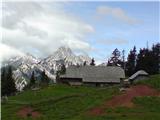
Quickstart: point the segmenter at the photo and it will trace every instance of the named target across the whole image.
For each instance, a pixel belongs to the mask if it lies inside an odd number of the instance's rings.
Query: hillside
[[[114,120],[143,120],[141,119],[150,120],[160,120],[160,97],[155,96],[151,97],[147,97],[145,96],[141,97],[137,97],[132,100],[135,106],[129,107],[125,107],[127,106],[121,107],[122,106],[104,108],[106,109],[102,115],[92,115],[87,112],[94,108],[98,108],[98,106],[102,106],[104,102],[112,100],[112,97],[123,94],[119,92],[118,87],[114,86],[106,88],[94,87],[87,87],[83,86],[77,87],[73,87],[62,85],[54,85],[46,88],[35,91],[28,90],[19,94],[15,96],[9,97],[8,101],[2,104],[2,120],[20,120],[25,118],[25,120],[32,120],[32,116],[39,120],[76,120],[107,120],[105,119]],[[160,75],[150,76],[150,79],[138,84],[146,84],[156,88],[160,90],[160,86],[156,85],[160,82]],[[28,114],[28,117],[25,117],[25,112],[29,110],[32,115]],[[154,91],[158,91],[155,88]]]
[[[160,90],[160,74],[158,75],[154,75],[150,77],[150,79],[145,80],[137,82],[137,84],[145,84]]]

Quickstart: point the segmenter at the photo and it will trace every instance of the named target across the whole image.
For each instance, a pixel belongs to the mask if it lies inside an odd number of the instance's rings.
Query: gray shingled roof
[[[123,69],[119,67],[107,66],[108,67],[104,66],[79,66],[81,67],[73,66],[69,66],[66,70],[66,74],[60,77],[63,78],[82,78],[83,80],[83,82],[120,82],[120,78],[125,78],[125,74]]]
[[[149,74],[143,70],[140,70],[135,73],[130,77],[129,78],[130,80],[134,79],[138,76],[141,75],[148,76]]]

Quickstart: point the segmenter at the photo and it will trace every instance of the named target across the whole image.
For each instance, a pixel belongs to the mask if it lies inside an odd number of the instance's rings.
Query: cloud
[[[100,40],[96,42],[98,43],[108,45],[121,45],[129,43],[128,42],[128,40],[116,38],[112,39]]]
[[[0,50],[1,48],[0,57],[0,63],[4,60],[6,60],[11,57],[18,55],[24,55],[22,52],[17,49],[13,47],[11,47],[7,45],[0,43]]]
[[[87,52],[91,50],[92,46],[87,42],[86,38],[87,34],[92,33],[94,32],[94,28],[90,25],[77,18],[77,17],[65,12],[63,5],[54,2],[48,3],[44,3],[24,2],[6,2],[8,3],[3,3],[3,8],[2,6],[3,14],[2,19],[3,21],[1,29],[3,37],[3,39],[2,43],[12,49],[13,48],[17,48],[18,51],[24,52],[28,52],[39,57],[43,57],[53,53],[57,48],[64,45],[69,47],[73,50],[78,50],[83,52]]]
[[[127,12],[126,12],[122,9],[121,8],[117,8],[106,6],[98,6],[96,10],[97,15],[100,19],[101,18],[108,16],[111,16],[117,19],[122,21],[123,22],[130,24],[134,24],[139,23],[139,20],[136,19],[132,17],[128,16]]]

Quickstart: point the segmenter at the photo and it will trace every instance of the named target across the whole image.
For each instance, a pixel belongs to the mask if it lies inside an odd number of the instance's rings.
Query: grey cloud
[[[37,53],[41,56],[46,56],[52,53],[59,47],[63,45],[67,45],[69,47],[73,50],[76,50],[86,52],[90,51],[92,48],[90,44],[86,41],[85,40],[86,34],[94,32],[94,28],[90,25],[81,21],[82,20],[76,19],[76,16],[71,15],[65,12],[65,11],[62,6],[50,3],[43,5],[45,4],[37,3],[19,3],[13,2],[15,3],[6,3],[3,8],[3,11],[7,11],[6,12],[3,16],[3,24],[2,28],[0,28],[2,30],[3,38],[3,44],[10,46],[6,48],[15,48],[20,51],[23,52],[32,52],[33,55],[36,55]]]
[[[13,29],[18,25],[16,24],[22,21],[24,17],[28,16],[32,16],[37,14],[37,11],[42,12],[43,10],[43,9],[40,5],[33,2],[9,2],[5,3],[6,2],[2,3],[2,26],[8,28]]]
[[[11,47],[5,44],[1,43],[0,44],[1,51],[0,54],[0,63],[4,60],[6,60],[11,57],[13,56],[20,55],[24,55],[22,52],[17,49],[13,47]]]
[[[24,23],[25,24],[21,24],[23,25],[21,26],[23,31],[30,36],[37,36],[43,39],[48,36],[48,33],[42,30],[40,30],[31,26],[27,25]]]
[[[111,16],[117,19],[127,23],[130,24],[135,24],[141,22],[135,18],[132,17],[127,14],[127,12],[120,8],[116,8],[107,6],[100,6],[98,7],[97,7],[96,11],[97,17],[102,18],[106,16]]]

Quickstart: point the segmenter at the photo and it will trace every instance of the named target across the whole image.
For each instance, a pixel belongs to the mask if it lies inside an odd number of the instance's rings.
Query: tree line
[[[130,76],[139,70],[144,70],[150,74],[156,74],[160,73],[160,43],[159,43],[152,45],[152,49],[146,48],[141,48],[137,53],[136,46],[133,47],[133,49],[131,49],[128,55],[126,61],[125,58],[124,50],[123,49],[122,53],[116,48],[112,53],[112,55],[107,62],[107,66],[118,66],[123,68],[124,69],[127,76]],[[11,66],[1,67],[1,96],[8,95],[6,96],[14,94],[17,90],[15,85],[15,81],[13,78],[13,73],[12,68]],[[40,79],[37,79],[35,76],[35,72],[33,71],[31,75],[29,84],[25,87],[26,89],[29,88],[34,88],[38,86],[48,86],[48,85],[50,82],[50,80],[46,74],[45,70],[43,71],[42,71],[40,75]],[[66,70],[66,68],[64,64],[63,63],[60,70],[56,72],[56,79],[58,80],[60,75],[65,74]],[[93,57],[90,64],[91,66],[95,66],[95,61]],[[83,65],[84,66],[86,66],[86,60]]]
[[[14,95],[17,91],[14,78],[13,77],[13,70],[12,66],[4,66],[6,67],[2,67],[1,70],[1,96],[7,96]],[[42,87],[48,86],[48,85],[50,81],[50,80],[46,74],[45,71],[46,70],[42,71],[40,75],[40,79],[36,78],[35,76],[35,72],[33,71],[31,75],[29,84],[27,86],[26,85],[24,89],[30,89],[41,86]]]
[[[40,78],[38,78],[35,76],[35,72],[33,70],[30,78],[30,81],[28,85],[27,84],[26,89],[30,88],[28,89],[32,88],[39,87],[39,86],[44,87],[49,85],[50,81],[50,79],[46,74],[45,70],[43,70],[40,74]]]
[[[130,50],[128,55],[126,60],[125,57],[125,53],[124,49],[121,53],[117,48],[112,52],[112,56],[108,59],[107,64],[107,66],[117,66],[122,67],[125,71],[126,76],[130,76],[132,75],[139,70],[144,70],[150,74],[152,74],[151,75],[160,73],[160,43],[159,43],[151,45],[153,46],[151,48],[150,50],[147,46],[147,48],[140,48],[140,49],[137,53],[136,46],[132,47],[134,48]],[[91,66],[95,66],[95,61],[93,57],[89,65]],[[87,66],[86,61],[84,61],[83,66]],[[81,66],[79,65],[78,65],[76,66]]]
[[[2,67],[1,70],[1,96],[6,96],[14,94],[17,90],[15,84],[15,82],[12,75],[12,67],[10,66],[5,66],[7,67]]]
[[[151,49],[147,48],[141,48],[137,53],[136,46],[133,47],[133,49],[131,49],[128,55],[127,60],[124,59],[124,50],[122,51],[122,55],[121,53],[117,48],[114,50],[111,57],[108,61],[107,66],[120,66],[124,69],[127,76],[131,76],[133,74],[137,71],[140,70],[144,70],[150,74],[152,74],[151,75],[160,73],[160,43],[156,43],[158,44],[153,44]]]

